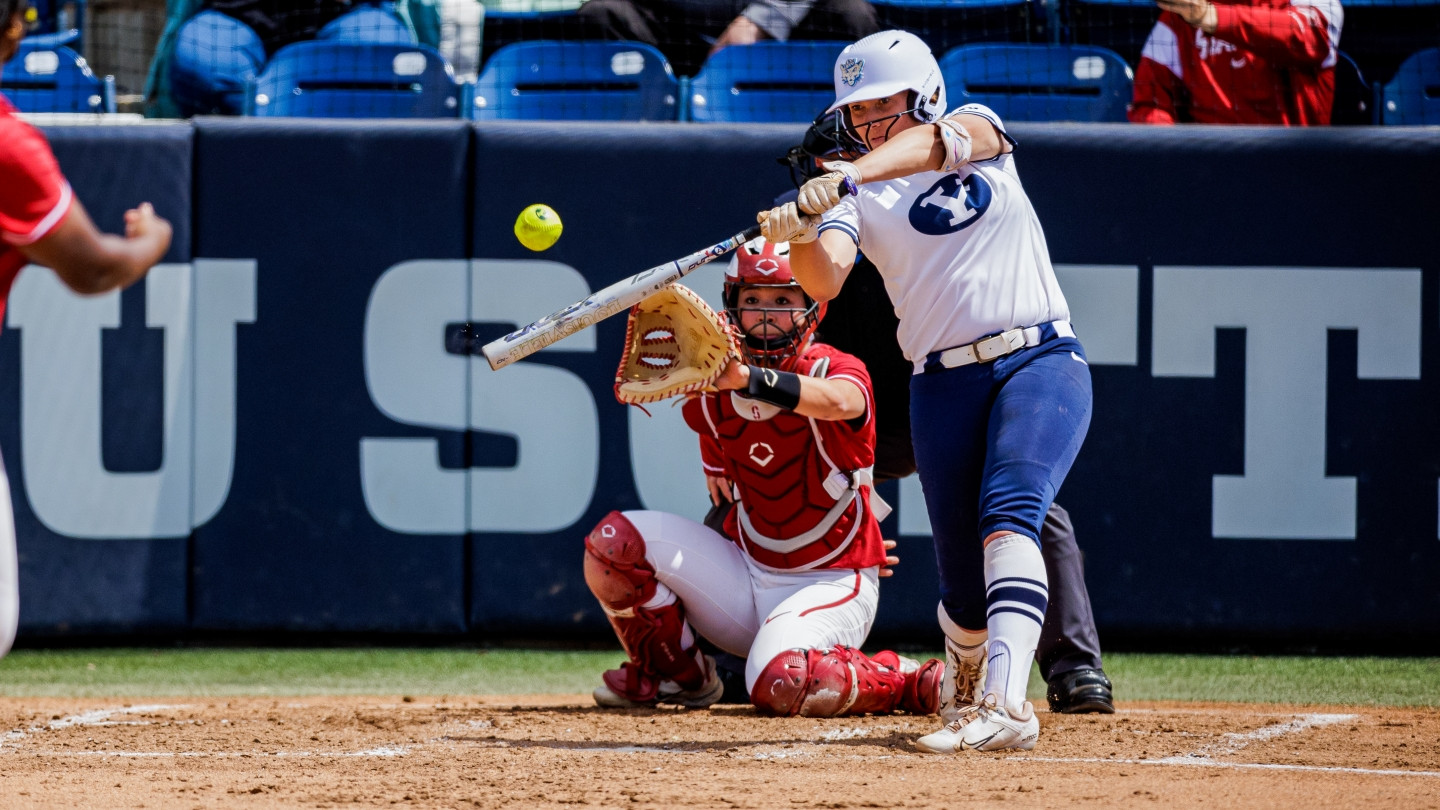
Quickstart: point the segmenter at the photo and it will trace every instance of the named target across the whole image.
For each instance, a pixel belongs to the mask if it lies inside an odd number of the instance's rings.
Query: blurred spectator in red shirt
[[[1157,0],[1162,12],[1146,43],[1135,76],[1133,100],[1128,115],[1131,122],[1157,124],[1190,123],[1236,124],[1329,125],[1335,84],[1334,69],[1343,18],[1340,0]]]

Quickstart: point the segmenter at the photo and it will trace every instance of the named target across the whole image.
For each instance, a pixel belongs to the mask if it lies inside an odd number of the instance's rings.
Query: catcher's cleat
[[[1057,676],[1048,685],[1047,698],[1051,712],[1072,714],[1089,713],[1115,713],[1111,682],[1101,669],[1080,669]]]
[[[982,697],[987,667],[987,657],[983,645],[979,650],[979,656],[964,656],[960,645],[947,636],[945,640],[946,656],[940,696],[939,715],[948,722],[957,719],[965,708],[978,705]]]
[[[705,708],[719,701],[724,691],[724,683],[717,673],[714,659],[704,654],[704,679],[700,685],[692,689],[686,689],[674,681],[657,679],[643,673],[631,662],[624,663],[620,669],[606,671],[602,676],[603,684],[592,692],[597,705],[604,708],[650,708],[659,705],[673,705],[691,708]]]
[[[885,651],[872,656],[873,660],[879,661],[901,672],[905,679],[897,709],[916,715],[932,715],[938,712],[941,701],[941,693],[945,676],[945,666],[943,661],[933,658],[922,663],[889,651]],[[891,666],[884,656],[892,656],[897,663]]]
[[[1038,739],[1039,725],[1031,704],[1027,701],[1017,713],[998,705],[996,696],[987,694],[981,703],[962,709],[959,717],[938,731],[917,739],[916,744],[921,751],[931,753],[958,753],[965,750],[994,751],[1009,749],[1028,750],[1033,749]]]

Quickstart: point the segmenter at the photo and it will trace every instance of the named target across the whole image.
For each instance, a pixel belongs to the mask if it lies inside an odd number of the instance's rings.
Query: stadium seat
[[[1044,11],[1046,0],[872,0],[882,29],[902,29],[916,34],[929,45],[936,56],[961,45],[979,42],[1011,42],[1025,43],[1053,41],[1054,37],[1048,29],[1048,18]]]
[[[1343,0],[1344,18],[1339,45],[1358,63],[1368,79],[1382,83],[1390,81],[1403,61],[1412,54],[1440,44],[1440,0]]]
[[[1331,115],[1331,125],[1371,125],[1379,122],[1374,88],[1369,84],[1355,61],[1342,51],[1338,55],[1335,71],[1335,84]]]
[[[1098,46],[1117,52],[1128,65],[1137,65],[1143,47],[1161,12],[1153,0],[1059,0],[1061,24],[1064,30],[1063,41],[1081,45]]]
[[[960,47],[944,55],[939,63],[946,82],[948,106],[954,107],[972,102],[989,106],[1005,121],[1126,121],[1126,109],[1132,94],[1133,72],[1116,53],[1100,47],[1002,44],[980,44]]]
[[[765,42],[725,48],[712,55],[689,84],[687,119],[699,122],[781,122],[808,123],[834,99],[833,69],[836,58],[847,42],[796,41],[792,42]]]
[[[503,47],[514,43],[551,40],[572,41],[587,39],[604,39],[598,33],[586,31],[573,7],[544,10],[512,10],[487,3],[481,27],[481,67]]]
[[[281,48],[247,89],[246,115],[333,118],[459,118],[461,90],[443,56],[428,46],[409,44],[373,44],[349,42],[305,41]]]
[[[668,62],[655,48],[637,42],[598,41],[546,41],[515,43],[503,47],[488,60],[475,85],[472,100],[467,105],[467,116],[476,120],[509,119],[548,120],[676,120],[678,116],[679,85]]]
[[[72,31],[62,34],[27,38],[21,41],[16,57],[5,65],[0,77],[0,89],[16,108],[23,112],[65,112],[112,113],[116,111],[114,78],[110,76],[97,77],[80,54],[60,42],[73,41]]]
[[[1383,89],[1383,122],[1387,125],[1431,125],[1440,124],[1440,48],[1430,48],[1414,54],[1402,63],[1395,76]]]

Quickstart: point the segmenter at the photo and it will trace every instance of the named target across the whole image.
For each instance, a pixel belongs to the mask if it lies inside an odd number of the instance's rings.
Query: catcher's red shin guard
[[[645,557],[646,550],[643,536],[621,512],[612,511],[603,518],[585,539],[584,577],[591,591],[608,610],[621,611],[644,604],[656,594],[655,570]]]
[[[658,587],[653,566],[646,560],[644,538],[622,513],[611,511],[587,537],[584,570],[587,583],[600,602],[631,661],[630,665],[605,673],[605,683],[614,691],[638,702],[654,700],[659,680],[670,680],[687,689],[696,688],[704,682],[706,674],[693,641],[685,646],[686,627],[682,605],[677,601],[652,607],[642,607],[655,596]]]
[[[765,665],[751,692],[752,703],[763,711],[785,716],[829,717],[889,712],[901,707],[907,677],[896,667],[889,667],[846,645],[831,648],[786,650]]]

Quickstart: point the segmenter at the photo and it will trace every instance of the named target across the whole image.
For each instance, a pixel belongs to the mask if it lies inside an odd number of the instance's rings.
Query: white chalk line
[[[1047,762],[1067,764],[1100,763],[1131,765],[1149,765],[1216,768],[1220,769],[1306,771],[1363,775],[1440,777],[1440,771],[1420,771],[1389,769],[1371,769],[1335,766],[1320,766],[1260,763],[1223,762],[1201,759],[1188,760],[1183,757],[1172,757],[1153,759],[1067,758],[1035,757],[1030,756],[1006,761],[1023,762]]]
[[[27,755],[58,757],[106,757],[129,758],[389,758],[405,756],[409,753],[410,746],[384,746],[374,749],[345,752],[294,751],[214,752],[195,752],[191,751],[165,752],[84,750],[80,751],[26,751]]]

